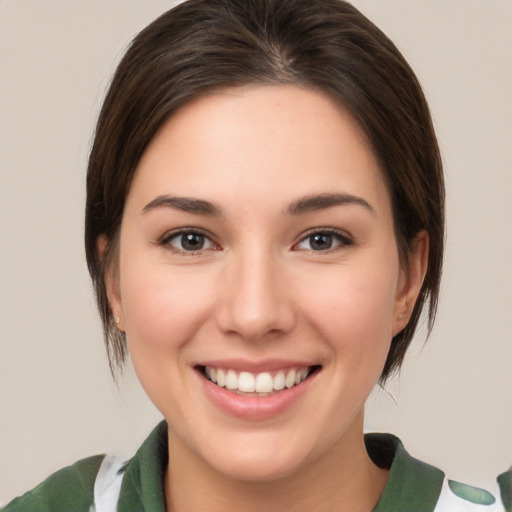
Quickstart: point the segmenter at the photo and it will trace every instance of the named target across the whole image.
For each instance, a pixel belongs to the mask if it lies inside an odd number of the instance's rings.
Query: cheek
[[[183,409],[180,397],[186,395],[187,370],[190,362],[189,349],[199,330],[206,328],[211,317],[212,287],[205,286],[205,276],[191,269],[182,269],[178,271],[169,265],[144,261],[131,254],[121,274],[121,293],[127,343],[132,363],[139,380],[149,397],[166,418],[173,418]]]
[[[325,276],[310,276],[309,282],[303,282],[301,294],[303,298],[303,310],[308,319],[323,336],[339,358],[356,363],[367,357],[385,359],[392,336],[398,266],[397,262],[396,267],[391,264],[385,273],[372,266],[346,266],[327,270]]]
[[[131,354],[143,351],[158,358],[158,352],[180,347],[187,342],[204,323],[204,319],[208,318],[214,296],[213,282],[192,267],[176,268],[161,262],[145,261],[130,255],[121,274],[121,296],[128,342]]]

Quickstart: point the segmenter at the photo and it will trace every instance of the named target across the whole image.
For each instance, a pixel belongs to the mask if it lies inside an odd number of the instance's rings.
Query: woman
[[[86,246],[89,268],[95,287],[113,372],[129,354],[142,385],[165,418],[130,462],[100,457],[87,459],[50,477],[42,486],[9,505],[6,510],[220,510],[232,505],[242,510],[480,510],[503,510],[498,496],[445,479],[443,472],[409,457],[397,438],[387,435],[363,436],[363,405],[371,389],[399,368],[425,305],[433,323],[438,295],[444,236],[443,183],[440,158],[426,102],[412,71],[390,41],[354,8],[340,0],[217,1],[190,1],[163,15],[136,38],[118,68],[101,113],[90,158],[87,183]],[[508,475],[500,479],[506,489]]]

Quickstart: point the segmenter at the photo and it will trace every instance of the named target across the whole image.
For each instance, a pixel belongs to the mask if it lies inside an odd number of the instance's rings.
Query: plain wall
[[[0,0],[0,499],[1,504],[34,486],[51,472],[82,457],[107,451],[132,452],[161,417],[141,390],[129,369],[117,389],[109,375],[99,322],[88,277],[82,245],[85,167],[95,119],[111,73],[125,46],[136,32],[174,3],[161,0]],[[359,0],[353,2],[393,39],[415,69],[429,98],[445,163],[447,181],[448,239],[442,296],[435,330],[424,348],[421,335],[412,348],[400,377],[368,399],[367,429],[393,432],[401,436],[410,452],[466,482],[486,484],[512,463],[512,198],[512,1],[506,0]]]

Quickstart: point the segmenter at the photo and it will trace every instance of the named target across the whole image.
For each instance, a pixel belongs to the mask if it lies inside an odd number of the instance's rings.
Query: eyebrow
[[[162,207],[166,207],[194,214],[214,216],[222,216],[222,209],[218,206],[208,201],[194,198],[180,197],[166,195],[162,195],[154,199],[143,208],[142,213],[145,214],[155,209]]]
[[[349,194],[339,193],[325,193],[323,194],[311,195],[305,196],[294,201],[288,206],[287,213],[290,215],[298,215],[314,211],[322,210],[337,206],[352,205],[356,205],[361,206],[372,213],[376,213],[371,205],[363,198]]]
[[[375,213],[375,211],[369,203],[363,198],[349,194],[335,193],[325,193],[305,196],[294,201],[288,206],[286,213],[289,215],[299,215],[314,211],[323,210],[337,206],[352,205],[362,206],[370,212]],[[145,214],[153,210],[161,207],[165,207],[183,211],[189,213],[201,215],[216,216],[223,216],[223,211],[219,206],[209,201],[193,198],[162,195],[154,199],[143,208],[142,213]]]

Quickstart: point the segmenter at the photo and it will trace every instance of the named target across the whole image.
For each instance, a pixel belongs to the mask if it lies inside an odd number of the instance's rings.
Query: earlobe
[[[112,259],[107,256],[108,240],[105,235],[100,235],[97,240],[97,248],[99,256],[105,266],[105,272],[104,277],[106,290],[112,316],[112,320],[118,329],[124,332],[124,319],[119,287],[119,281],[115,267],[112,261],[106,261],[106,259]]]
[[[422,287],[428,266],[429,238],[427,232],[423,230],[418,233],[412,242],[408,257],[408,268],[402,267],[398,286],[395,304],[395,318],[393,330],[393,336],[399,332],[406,326],[411,315],[415,304]]]

